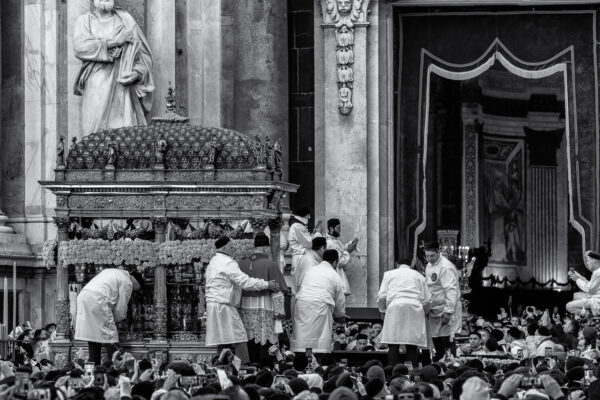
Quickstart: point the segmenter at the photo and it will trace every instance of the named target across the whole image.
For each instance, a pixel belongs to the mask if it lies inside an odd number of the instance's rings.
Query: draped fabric
[[[575,229],[582,235],[582,248],[597,247],[600,228],[598,222],[598,186],[597,93],[597,65],[594,44],[595,15],[592,11],[572,12],[536,12],[520,9],[514,12],[443,13],[398,14],[399,35],[396,48],[401,49],[398,78],[398,109],[396,129],[396,193],[397,255],[400,259],[413,256],[418,238],[426,226],[426,182],[427,150],[429,135],[429,87],[432,74],[455,80],[466,80],[479,76],[495,64],[500,64],[515,75],[528,79],[539,79],[555,74],[561,74],[564,82],[569,190],[569,218]]]

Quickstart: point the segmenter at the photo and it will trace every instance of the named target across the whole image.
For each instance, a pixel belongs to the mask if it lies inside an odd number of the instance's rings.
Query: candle
[[[17,325],[16,319],[17,311],[17,266],[16,261],[13,261],[13,329],[15,329]]]
[[[8,299],[9,301],[8,292],[8,281],[7,277],[4,277],[3,292],[3,319],[2,323],[6,326],[8,323]]]

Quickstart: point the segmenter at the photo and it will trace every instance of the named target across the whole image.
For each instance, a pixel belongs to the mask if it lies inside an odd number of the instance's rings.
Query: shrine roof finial
[[[166,113],[164,116],[151,118],[153,122],[159,121],[164,122],[177,122],[184,123],[189,122],[189,118],[182,116],[177,113],[177,104],[176,91],[172,85],[169,81],[169,87],[167,93],[165,97],[166,102],[165,105],[166,109]]]

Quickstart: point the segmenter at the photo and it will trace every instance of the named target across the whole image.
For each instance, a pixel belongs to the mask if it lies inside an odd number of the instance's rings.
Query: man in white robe
[[[436,353],[433,359],[437,361],[443,357],[447,349],[453,349],[453,337],[462,330],[462,305],[460,299],[460,291],[457,268],[447,258],[440,254],[438,242],[431,242],[425,245],[425,257],[428,262],[426,269],[426,276],[427,284],[431,294],[431,306],[429,314],[429,320],[430,332]]]
[[[346,272],[346,269],[350,260],[351,254],[356,250],[358,242],[358,238],[356,238],[350,242],[344,245],[339,239],[341,232],[341,223],[339,219],[334,218],[327,221],[328,234],[326,235],[327,243],[327,249],[332,249],[337,251],[339,256],[337,271],[340,276],[345,294],[350,296],[351,292],[350,287]]]
[[[312,239],[316,237],[322,236],[320,230],[322,229],[320,221],[318,222],[314,232],[310,233],[307,226],[310,220],[310,212],[307,207],[297,211],[293,218],[293,222],[291,223],[288,235],[288,240],[289,248],[292,253],[292,268],[291,272],[294,276],[296,269],[301,257],[305,254],[307,250],[311,249],[312,243]]]
[[[309,250],[301,257],[296,269],[294,277],[294,282],[297,292],[300,290],[303,280],[307,271],[311,268],[321,263],[323,254],[326,249],[326,239],[322,237],[317,237],[312,240],[312,248]]]
[[[576,271],[570,270],[568,274],[570,279],[574,281],[582,291],[574,294],[574,300],[566,304],[567,311],[574,314],[586,314],[588,309],[595,315],[600,314],[600,253],[587,251],[585,255],[585,262],[586,266],[592,273],[591,277],[589,281]]]
[[[279,291],[279,285],[274,281],[268,281],[252,278],[241,271],[238,264],[230,255],[234,253],[233,242],[227,237],[221,237],[216,242],[217,254],[212,258],[207,267],[205,276],[206,306],[207,317],[206,324],[206,346],[218,346],[219,353],[225,348],[230,348],[236,344],[248,342],[246,330],[237,309],[241,302],[242,290],[269,290],[273,292]]]
[[[86,284],[77,297],[77,311],[74,340],[88,341],[89,360],[97,365],[101,364],[101,348],[104,344],[109,360],[116,350],[119,341],[118,330],[116,324],[126,318],[129,301],[133,291],[141,290],[143,283],[143,278],[138,272],[130,273],[124,270],[113,268],[107,268],[102,271]]]
[[[74,94],[83,96],[81,117],[83,135],[106,129],[128,126],[146,125],[145,114],[150,111],[152,104],[152,94],[155,88],[152,74],[153,66],[152,55],[147,41],[142,31],[132,16],[126,11],[114,5],[114,0],[94,0],[94,10],[79,17],[74,26],[73,47],[75,56],[83,62],[79,75],[75,81]]]
[[[323,255],[323,262],[307,271],[302,284],[301,290],[297,293],[294,307],[291,352],[306,352],[306,349],[312,349],[313,353],[330,353],[332,349],[333,329],[334,320],[343,323],[345,319],[345,297],[340,279],[335,269],[339,257],[335,250],[326,250]]]
[[[385,272],[383,278],[377,298],[378,305],[380,312],[385,313],[381,342],[389,345],[388,356],[388,365],[397,365],[400,361],[400,355],[399,351],[400,345],[406,345],[406,360],[416,365],[418,361],[418,347],[427,347],[426,314],[429,310],[431,296],[424,276],[414,270],[408,265],[402,264],[397,269]]]

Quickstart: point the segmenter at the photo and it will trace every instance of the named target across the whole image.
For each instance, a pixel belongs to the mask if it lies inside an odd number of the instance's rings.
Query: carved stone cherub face
[[[352,8],[352,0],[337,0],[338,13],[343,14],[347,14],[351,12]]]

